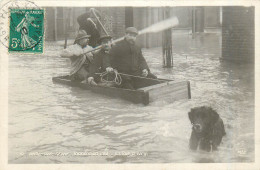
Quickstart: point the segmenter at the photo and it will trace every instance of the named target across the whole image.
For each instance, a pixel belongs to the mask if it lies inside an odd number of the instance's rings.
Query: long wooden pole
[[[68,48],[67,47],[68,31],[68,29],[70,21],[71,9],[69,8],[68,16],[67,20],[65,24],[65,38],[64,49]]]
[[[196,29],[195,31],[196,21],[196,9],[194,6],[192,9],[192,39],[196,38],[195,37],[195,33]]]
[[[54,8],[54,41],[57,41],[57,8]]]
[[[102,48],[102,45],[100,45],[96,47],[91,50],[84,53],[85,54],[98,50]],[[112,43],[117,43],[119,41],[123,40],[124,38],[125,37],[121,37],[117,39],[112,41]]]
[[[162,41],[163,41],[162,45],[163,53],[163,58],[164,66],[162,67],[166,67],[168,68],[173,67],[173,63],[172,48],[172,32],[171,28],[166,29],[163,33]],[[163,11],[163,15],[164,19],[166,19],[170,17],[170,12],[168,7],[165,7]]]
[[[144,30],[139,31],[139,35],[149,33],[159,32],[173,27],[178,25],[179,21],[178,23],[178,18],[176,17],[172,17],[174,18],[169,18],[167,19],[154,24],[148,27],[143,29]],[[85,53],[85,54],[91,52],[92,52],[96,50],[101,49],[102,46],[100,45],[93,49]],[[112,43],[116,43],[124,39],[124,37],[121,37],[117,39],[112,41]]]

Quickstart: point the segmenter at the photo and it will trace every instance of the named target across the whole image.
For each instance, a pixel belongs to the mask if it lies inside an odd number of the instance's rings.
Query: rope
[[[116,85],[120,85],[122,83],[122,79],[118,72],[115,71],[111,72],[105,72],[107,71],[104,72],[100,74],[101,80],[101,82],[108,83],[115,83]],[[109,75],[114,75],[115,79],[114,77],[114,80],[109,80]]]

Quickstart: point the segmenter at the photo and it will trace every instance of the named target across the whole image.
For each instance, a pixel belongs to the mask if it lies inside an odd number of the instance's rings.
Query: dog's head
[[[210,127],[214,126],[214,124],[218,121],[219,117],[218,113],[212,109],[213,108],[202,106],[204,107],[200,107],[192,108],[191,110],[188,114],[190,120],[192,125],[193,125],[193,130],[197,133],[203,133],[207,132],[210,128]]]

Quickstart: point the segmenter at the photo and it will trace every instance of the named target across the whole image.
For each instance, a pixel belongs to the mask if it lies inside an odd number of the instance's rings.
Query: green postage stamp
[[[10,25],[9,30],[10,28],[9,49],[8,47],[9,52],[17,52],[36,53],[43,53],[43,48],[44,26],[44,10],[42,9],[10,9]]]

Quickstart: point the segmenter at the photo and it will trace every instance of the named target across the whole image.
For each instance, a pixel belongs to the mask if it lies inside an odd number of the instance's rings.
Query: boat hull
[[[189,99],[191,98],[190,85],[189,81],[178,81],[166,79],[152,79],[137,77],[132,77],[137,84],[138,89],[134,90],[121,88],[101,86],[92,86],[88,84],[83,83],[70,80],[69,76],[61,76],[57,77],[53,77],[52,79],[54,83],[62,84],[67,85],[73,87],[78,87],[85,90],[90,90],[96,93],[102,94],[113,97],[118,98],[124,99],[130,101],[134,103],[142,103],[147,106],[151,102],[158,100],[162,98],[167,98],[172,100]]]

